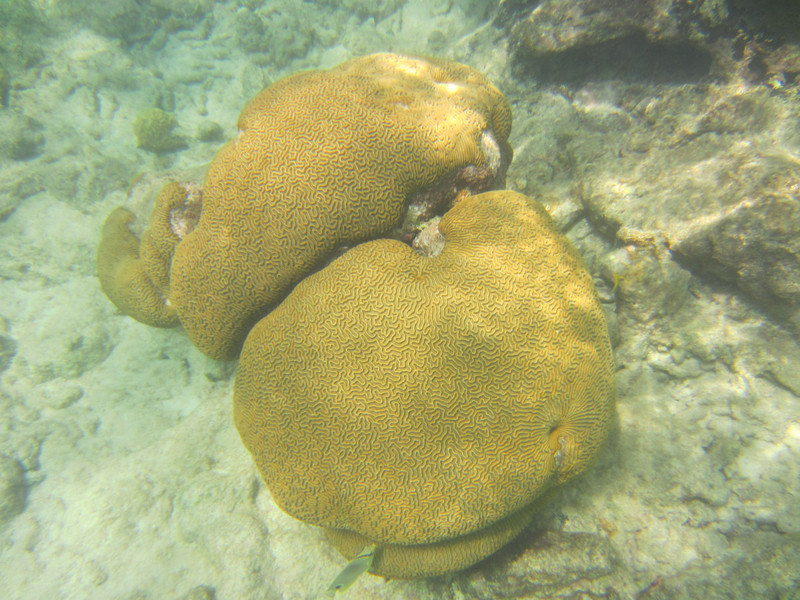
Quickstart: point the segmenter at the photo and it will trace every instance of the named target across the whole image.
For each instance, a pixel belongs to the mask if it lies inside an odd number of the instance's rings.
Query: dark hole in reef
[[[531,13],[541,2],[537,0],[500,0],[494,17],[493,26],[498,28],[511,26],[522,17]]]
[[[709,76],[713,60],[711,53],[707,49],[685,42],[651,42],[643,34],[634,34],[612,40],[533,58],[525,58],[522,53],[518,54],[518,76],[531,77],[542,83],[560,83],[577,84],[613,80],[619,80],[634,83],[641,82],[676,84],[696,82]]]
[[[762,56],[757,55],[749,62],[748,69],[755,81],[762,81],[767,76],[769,69],[767,64]]]
[[[800,2],[796,0],[730,0],[729,9],[732,21],[739,29],[745,32],[777,43],[790,42],[800,42]]]

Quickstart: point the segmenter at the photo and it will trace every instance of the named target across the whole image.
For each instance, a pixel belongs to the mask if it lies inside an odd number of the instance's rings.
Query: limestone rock
[[[800,571],[800,555],[797,551],[800,541],[798,534],[783,536],[772,534],[752,534],[740,540],[735,540],[734,545],[743,549],[749,556],[733,558],[726,556],[691,567],[680,573],[662,580],[656,580],[637,597],[643,600],[681,600],[699,597],[710,600],[726,600],[732,598],[785,598],[789,600],[800,598],[797,575]]]
[[[596,533],[588,533],[557,531],[531,533],[532,540],[519,555],[492,565],[467,577],[461,586],[467,596],[479,600],[492,600],[496,598],[549,598],[565,596],[578,584],[584,593],[599,580],[615,571],[618,561],[615,551],[609,541]]]
[[[710,224],[678,243],[674,248],[692,267],[698,271],[738,285],[761,305],[784,316],[792,316],[800,306],[800,186],[797,194],[780,196],[771,194],[744,201]]]
[[[704,12],[677,0],[580,0],[573,2],[558,0],[544,0],[513,26],[512,36],[519,65],[541,79],[552,79],[620,76],[643,79],[657,78],[663,80],[683,77],[689,72],[700,73],[709,69],[712,61],[709,51],[699,44],[704,28],[718,26],[728,16],[726,4],[721,0],[703,2]]]

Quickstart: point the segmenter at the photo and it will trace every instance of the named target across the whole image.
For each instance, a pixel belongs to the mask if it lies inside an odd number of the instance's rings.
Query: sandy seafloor
[[[720,286],[676,262],[663,247],[636,244],[636,235],[610,237],[579,205],[589,188],[606,208],[616,197],[643,197],[628,225],[633,232],[673,229],[694,216],[684,199],[700,199],[699,215],[713,210],[701,202],[729,192],[718,176],[747,164],[749,189],[775,182],[773,170],[789,178],[779,185],[794,191],[800,155],[797,97],[737,79],[700,87],[688,83],[620,84],[541,85],[512,73],[507,33],[490,25],[493,7],[467,0],[386,2],[376,19],[357,2],[314,5],[285,2],[249,3],[268,26],[247,37],[247,7],[234,2],[204,3],[208,15],[187,17],[182,29],[165,34],[161,24],[124,17],[139,6],[84,10],[80,1],[36,3],[53,28],[29,43],[42,47],[40,59],[12,74],[8,105],[1,113],[35,148],[24,158],[1,157],[0,332],[3,336],[0,389],[0,596],[7,599],[302,599],[318,597],[345,562],[317,530],[277,510],[232,425],[231,392],[236,365],[207,360],[180,331],[151,329],[119,313],[99,289],[93,259],[103,219],[115,206],[126,205],[145,217],[157,183],[175,174],[200,173],[223,141],[235,135],[236,116],[250,96],[282,75],[376,51],[412,52],[454,58],[483,72],[508,96],[515,113],[511,142],[516,152],[507,185],[543,199],[584,255],[609,312],[618,366],[618,426],[596,467],[559,493],[512,549],[464,574],[427,581],[388,581],[370,575],[357,582],[346,598],[671,598],[800,597],[800,347],[788,329],[734,285]],[[189,148],[162,156],[137,148],[131,125],[138,113],[158,103],[173,112]],[[741,125],[712,133],[691,127],[729,99],[744,98],[752,105]],[[644,147],[633,165],[615,150],[634,138]],[[222,138],[204,143],[197,136],[213,122],[222,126]],[[172,10],[192,14],[188,3],[176,3]],[[683,143],[697,151],[668,152]],[[670,144],[665,144],[664,122],[669,120]],[[681,142],[681,128],[694,132]]]

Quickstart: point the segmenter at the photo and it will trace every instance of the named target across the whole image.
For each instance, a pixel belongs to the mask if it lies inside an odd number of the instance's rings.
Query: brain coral
[[[371,571],[393,577],[424,576],[467,567],[505,543],[527,523],[541,494],[582,471],[596,455],[609,430],[614,404],[612,356],[604,317],[590,277],[574,249],[538,204],[514,192],[494,192],[459,198],[438,224],[446,244],[438,256],[424,256],[398,240],[383,239],[360,244],[296,286],[284,301],[253,328],[244,345],[234,390],[234,415],[237,428],[277,503],[293,516],[324,527],[344,555],[353,555],[369,542],[380,548]]]
[[[174,152],[188,147],[186,140],[172,131],[179,124],[174,116],[158,108],[151,108],[139,114],[136,119],[133,127],[137,142],[137,147],[159,154]]]
[[[150,217],[149,226],[144,232],[140,241],[129,227],[136,218],[130,211],[119,207],[106,218],[97,253],[98,276],[103,290],[117,307],[130,316],[148,325],[163,327],[170,327],[178,324],[178,317],[168,300],[169,270],[175,248],[196,223],[201,203],[200,190],[191,184],[172,182],[164,186],[156,198],[155,207]]]
[[[121,207],[114,210],[105,221],[97,254],[97,270],[102,290],[115,305],[126,314],[143,323],[159,327],[170,327],[178,324],[178,318],[173,309],[169,306],[163,293],[147,273],[140,255],[140,241],[128,226],[135,220],[135,214]]]
[[[511,111],[503,96],[486,78],[469,68],[449,61],[380,54],[349,61],[329,71],[308,71],[282,79],[257,95],[240,114],[237,137],[220,149],[206,176],[195,221],[169,253],[173,257],[160,272],[150,272],[196,346],[213,358],[235,358],[250,327],[277,303],[297,281],[319,266],[335,250],[379,235],[414,236],[418,222],[436,213],[441,214],[458,194],[501,187],[512,150],[506,142],[511,128]],[[141,296],[139,277],[137,291],[121,290],[108,295],[115,302],[124,296]],[[97,258],[114,269],[114,255]],[[127,305],[117,304],[123,311],[137,317]],[[127,237],[126,230],[109,231]]]
[[[192,340],[204,353],[216,358],[235,358],[250,327],[334,249],[389,232],[401,225],[406,207],[433,194],[448,201],[466,186],[480,192],[502,179],[511,151],[506,142],[511,126],[511,112],[501,93],[481,75],[466,66],[439,60],[421,60],[386,53],[353,60],[327,71],[307,71],[280,80],[256,96],[240,115],[237,137],[222,148],[209,168],[202,191],[202,212],[196,227],[176,248],[170,275],[170,300]]]

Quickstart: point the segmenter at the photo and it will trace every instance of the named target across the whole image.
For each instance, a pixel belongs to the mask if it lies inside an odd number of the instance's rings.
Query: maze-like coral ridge
[[[511,158],[507,140],[511,125],[511,112],[504,98],[491,83],[472,69],[452,62],[381,54],[353,60],[328,71],[308,71],[280,80],[252,99],[239,118],[239,136],[222,148],[209,169],[204,185],[202,215],[196,229],[177,247],[172,265],[169,297],[192,340],[205,353],[216,358],[233,358],[252,324],[271,309],[295,283],[314,269],[335,248],[382,235],[398,225],[409,196],[470,165],[487,169],[500,176],[497,153]]]
[[[401,545],[426,551],[434,544],[452,542],[438,567],[464,563],[463,553],[497,534],[494,525],[529,506],[547,490],[583,470],[596,455],[610,427],[614,402],[612,357],[604,318],[590,277],[577,254],[538,204],[514,192],[492,192],[458,200],[438,225],[446,240],[443,252],[431,259],[392,239],[362,243],[298,285],[276,309],[253,328],[243,349],[234,394],[236,424],[277,503],[295,517],[336,530],[346,530],[387,546]],[[384,568],[396,576],[420,575],[413,553]]]

